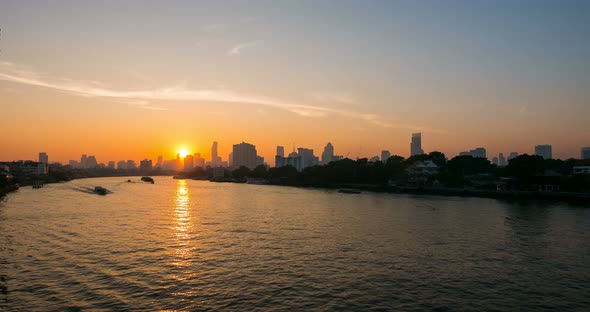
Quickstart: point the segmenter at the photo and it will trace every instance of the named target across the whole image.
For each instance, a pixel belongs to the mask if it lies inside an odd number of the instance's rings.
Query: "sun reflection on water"
[[[190,210],[191,203],[189,189],[185,180],[178,180],[175,199],[175,208],[174,215],[176,223],[174,228],[176,237],[175,258],[173,264],[177,266],[189,266],[192,255],[190,246],[190,242],[192,229]]]

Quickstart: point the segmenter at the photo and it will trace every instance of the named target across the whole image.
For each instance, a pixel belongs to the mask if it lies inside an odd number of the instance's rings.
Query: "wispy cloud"
[[[241,54],[243,50],[259,45],[262,42],[258,41],[249,41],[251,42],[246,42],[238,44],[230,48],[226,53],[230,56],[234,56],[239,55]]]
[[[357,112],[343,109],[295,103],[270,97],[243,93],[227,89],[189,89],[185,83],[167,87],[144,90],[116,90],[96,81],[85,81],[66,79],[54,79],[29,70],[24,70],[20,67],[3,61],[0,65],[0,80],[33,86],[47,88],[79,96],[109,98],[117,102],[125,103],[129,105],[144,109],[157,110],[165,110],[169,107],[150,104],[150,101],[170,101],[217,102],[264,106],[285,110],[298,115],[308,117],[320,117],[330,115],[338,115],[367,122],[385,128],[400,128],[436,132],[437,130],[410,124],[389,121],[375,114]]]
[[[331,103],[352,104],[356,104],[358,103],[357,99],[349,94],[343,92],[329,91],[322,92],[316,92],[311,95],[312,98],[317,101],[327,103]]]

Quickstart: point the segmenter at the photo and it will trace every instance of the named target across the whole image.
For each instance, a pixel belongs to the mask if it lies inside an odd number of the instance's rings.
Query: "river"
[[[505,201],[490,199],[369,193],[343,194],[330,190],[239,184],[230,184],[156,177],[156,184],[140,183],[137,176],[128,184],[125,178],[82,179],[38,189],[26,187],[0,201],[0,310],[13,311],[63,310],[74,311],[96,310],[263,311],[384,311],[542,310],[577,311],[590,310],[590,209],[560,203]],[[105,196],[83,192],[99,184],[113,192]]]

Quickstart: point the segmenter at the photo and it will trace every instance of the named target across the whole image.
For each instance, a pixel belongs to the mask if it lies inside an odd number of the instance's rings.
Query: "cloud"
[[[342,92],[329,91],[327,92],[317,92],[312,94],[311,97],[315,100],[320,102],[329,103],[355,104],[358,103],[357,99],[350,95],[346,93]]]
[[[226,89],[189,89],[185,83],[167,87],[143,90],[118,90],[110,88],[99,82],[67,79],[53,79],[29,70],[25,70],[11,63],[3,62],[0,66],[0,80],[51,89],[79,96],[106,98],[140,108],[152,110],[166,110],[168,107],[152,105],[149,101],[168,101],[217,102],[254,105],[270,107],[287,111],[305,117],[321,117],[329,115],[338,115],[367,122],[383,128],[400,128],[436,132],[441,131],[416,125],[394,122],[386,120],[380,116],[375,114],[357,112],[343,109],[295,103],[266,96],[248,94]]]
[[[233,56],[240,55],[244,49],[250,48],[260,44],[260,42],[258,41],[251,41],[249,42],[241,43],[234,46],[227,51],[227,54],[231,56]]]

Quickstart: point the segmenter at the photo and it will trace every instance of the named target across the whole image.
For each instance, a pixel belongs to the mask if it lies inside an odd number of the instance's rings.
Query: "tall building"
[[[333,145],[329,142],[328,142],[323,151],[321,158],[321,163],[323,164],[327,164],[333,161],[334,155],[334,149]]]
[[[248,143],[242,142],[242,143],[233,145],[233,160],[232,167],[237,168],[244,166],[250,169],[254,169],[257,164],[257,154],[256,149],[254,145]]]
[[[581,159],[590,159],[590,145],[589,147],[585,147],[581,148]]]
[[[128,169],[127,168],[127,162],[125,160],[121,160],[117,162],[117,169],[122,170]]]
[[[318,165],[319,161],[318,157],[314,156],[314,152],[313,149],[303,148],[297,148],[298,152],[297,153],[298,155],[303,157],[303,163],[304,167],[309,167],[313,166]]]
[[[518,152],[511,152],[508,157],[508,160],[510,160],[519,156]]]
[[[414,133],[412,134],[411,145],[411,152],[410,154],[411,156],[424,154],[421,143],[421,133]]]
[[[282,146],[277,146],[276,149],[276,156],[279,156],[284,157],[284,147]]]
[[[141,161],[140,162],[140,167],[139,167],[141,171],[148,171],[152,170],[152,160],[145,159]]]
[[[499,161],[498,165],[501,166],[506,166],[507,164],[506,158],[505,157],[503,153],[499,153],[498,159],[499,157]]]
[[[538,145],[534,147],[534,154],[542,157],[545,159],[552,159],[552,146],[550,145]]]
[[[116,165],[115,161],[109,161],[107,167],[108,169],[112,169],[112,170],[116,169]]]
[[[383,150],[381,153],[381,160],[384,164],[391,156],[391,153],[387,150]]]
[[[156,165],[154,166],[157,168],[161,168],[163,164],[163,156],[161,155],[159,156],[158,156]]]
[[[80,167],[83,168],[87,168],[88,166],[87,162],[87,158],[88,158],[86,154],[83,154],[81,157],[80,163]]]
[[[205,159],[201,157],[201,154],[199,153],[195,153],[193,157],[193,163],[195,168],[198,167],[204,168],[205,166]]]
[[[486,153],[486,149],[482,147],[478,147],[469,151],[460,152],[459,155],[460,156],[471,156],[475,158],[487,158]]]
[[[211,152],[211,166],[213,167],[217,167],[221,165],[221,157],[218,156],[218,142],[214,141],[212,145]]]
[[[137,168],[136,164],[134,160],[127,160],[126,167],[128,169],[135,169]]]
[[[48,164],[48,157],[47,153],[43,152],[40,152],[39,155],[39,162],[41,163]]]
[[[184,171],[188,172],[193,170],[194,166],[194,159],[193,155],[186,155],[184,159]]]
[[[288,166],[289,165],[294,167],[298,171],[302,171],[304,168],[304,161],[302,156],[300,156],[296,153],[292,153],[287,157],[285,157],[277,155],[275,158],[275,166],[278,167]]]
[[[492,164],[496,165],[497,166],[499,165],[499,161],[498,157],[494,156],[492,159]]]
[[[258,166],[263,165],[265,165],[264,161],[264,157],[260,156],[257,156],[257,161],[256,165]]]
[[[93,169],[97,167],[98,165],[97,161],[95,157],[96,156],[91,155],[89,157],[88,155],[87,161],[86,168],[90,168]]]

